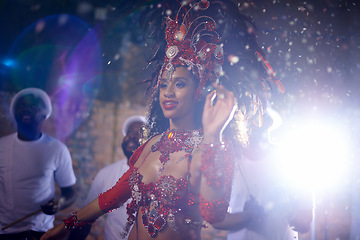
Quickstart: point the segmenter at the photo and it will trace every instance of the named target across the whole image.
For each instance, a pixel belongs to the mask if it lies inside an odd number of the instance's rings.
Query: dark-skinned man
[[[76,200],[74,186],[76,180],[72,165],[71,157],[68,148],[60,141],[42,132],[43,122],[51,116],[52,108],[50,98],[43,90],[36,88],[27,88],[17,93],[13,98],[10,105],[10,114],[16,123],[17,132],[0,138],[0,225],[2,229],[0,233],[0,240],[6,239],[13,240],[40,239],[43,233],[53,227],[54,215],[58,211],[70,206]],[[55,199],[55,183],[57,183],[61,190],[61,196]],[[41,209],[41,211],[21,221],[17,222],[20,219]],[[17,223],[8,227],[7,226],[15,221]]]

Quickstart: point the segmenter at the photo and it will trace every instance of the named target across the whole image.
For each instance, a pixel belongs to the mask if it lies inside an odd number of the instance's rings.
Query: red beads
[[[184,151],[190,154],[196,145],[190,139],[194,138],[203,139],[203,130],[168,130],[162,134],[158,141],[151,147],[151,151],[154,152],[159,151],[161,154],[160,158],[160,162],[164,165],[169,159],[170,154],[176,152],[180,151]]]
[[[207,9],[210,5],[210,2],[207,0],[201,0],[199,3],[199,9],[203,10]]]
[[[76,212],[73,212],[70,217],[69,217],[63,221],[66,228],[70,230],[79,229],[81,229],[87,225],[90,225],[94,222],[79,222],[77,217]]]
[[[159,231],[163,228],[166,222],[164,218],[160,217],[159,217],[155,220],[154,224],[155,228]]]

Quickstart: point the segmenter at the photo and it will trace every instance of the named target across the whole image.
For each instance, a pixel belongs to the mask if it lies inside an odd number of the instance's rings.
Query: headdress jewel
[[[166,38],[165,58],[159,74],[158,85],[162,75],[166,70],[166,80],[170,80],[175,70],[175,67],[180,65],[188,67],[199,80],[199,85],[195,92],[195,99],[199,99],[201,94],[204,90],[207,82],[216,82],[222,73],[222,66],[224,59],[220,35],[215,31],[216,23],[214,19],[205,15],[201,15],[202,11],[207,9],[210,5],[209,0],[200,0],[189,8],[186,8],[186,3],[180,7],[174,20],[169,17],[166,18],[165,38]]]

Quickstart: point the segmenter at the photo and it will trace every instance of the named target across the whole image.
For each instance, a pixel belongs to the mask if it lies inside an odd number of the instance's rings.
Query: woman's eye
[[[186,86],[185,82],[179,81],[180,82],[176,82],[176,87],[181,88],[185,87]]]
[[[163,89],[167,87],[167,84],[165,83],[160,83],[160,89]]]

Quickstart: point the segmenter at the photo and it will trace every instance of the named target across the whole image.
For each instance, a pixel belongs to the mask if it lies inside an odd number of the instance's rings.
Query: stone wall
[[[146,109],[140,105],[134,105],[129,103],[119,104],[97,101],[95,101],[90,115],[75,131],[67,141],[67,145],[72,155],[76,175],[78,179],[78,197],[76,202],[71,209],[63,212],[58,218],[62,218],[72,211],[82,207],[91,184],[95,176],[100,169],[118,160],[125,158],[121,148],[121,143],[123,138],[122,129],[122,125],[127,118],[132,115],[145,115]],[[87,239],[94,239],[98,240],[103,239],[103,230],[104,220],[102,217],[93,225],[92,230]]]

